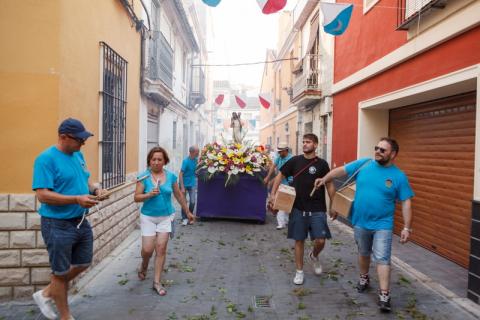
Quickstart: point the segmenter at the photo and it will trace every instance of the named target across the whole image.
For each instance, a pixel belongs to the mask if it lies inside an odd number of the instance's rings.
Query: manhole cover
[[[255,308],[271,308],[271,297],[269,296],[254,296],[254,304]]]

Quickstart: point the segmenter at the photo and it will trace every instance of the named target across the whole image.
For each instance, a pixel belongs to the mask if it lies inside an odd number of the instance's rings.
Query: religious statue
[[[247,132],[247,130],[243,128],[240,118],[241,113],[239,111],[238,113],[234,112],[232,114],[231,120],[231,124],[232,132],[233,130],[232,136],[234,143],[238,143],[241,144]]]

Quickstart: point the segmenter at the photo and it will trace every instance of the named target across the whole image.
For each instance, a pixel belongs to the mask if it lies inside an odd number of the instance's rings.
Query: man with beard
[[[411,226],[412,215],[411,206],[411,199],[414,195],[406,176],[393,162],[399,151],[398,143],[393,138],[383,137],[375,147],[375,161],[365,158],[354,161],[333,170],[324,177],[315,181],[315,187],[317,188],[335,179],[356,174],[356,192],[350,218],[354,228],[354,237],[357,244],[359,254],[358,258],[360,277],[357,286],[358,292],[363,292],[368,288],[370,283],[368,274],[371,254],[376,263],[379,282],[379,289],[378,304],[381,311],[391,312],[391,301],[389,287],[391,267],[390,263],[395,204],[398,199],[401,203],[404,226],[400,236],[400,243],[406,243],[412,231]]]
[[[276,195],[279,186],[283,179],[287,177],[293,177],[293,183],[296,193],[295,199],[288,223],[288,233],[287,238],[295,240],[295,255],[296,273],[293,280],[294,284],[299,285],[303,284],[304,280],[303,264],[304,254],[304,246],[305,240],[309,233],[311,239],[314,243],[313,249],[309,254],[309,259],[313,265],[314,273],[319,276],[322,272],[322,267],[319,260],[319,255],[325,245],[325,239],[330,239],[331,237],[326,215],[325,188],[323,187],[313,193],[312,197],[310,194],[314,186],[316,179],[323,177],[330,171],[328,163],[324,160],[316,156],[316,149],[318,145],[318,137],[310,133],[303,136],[303,155],[294,156],[281,167],[280,172],[276,177],[273,184],[272,195]],[[331,200],[334,195],[335,189],[332,183],[327,183],[327,190]],[[268,201],[273,202],[273,197]]]

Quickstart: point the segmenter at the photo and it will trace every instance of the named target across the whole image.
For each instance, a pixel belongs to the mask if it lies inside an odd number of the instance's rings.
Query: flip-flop
[[[153,285],[152,290],[154,290],[157,294],[161,296],[165,296],[167,293],[167,291],[161,284],[157,282],[153,282]]]

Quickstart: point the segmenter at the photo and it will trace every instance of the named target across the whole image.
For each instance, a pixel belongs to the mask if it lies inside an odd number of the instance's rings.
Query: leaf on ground
[[[127,279],[121,279],[123,280],[119,280],[118,283],[119,285],[123,285],[122,286],[127,284],[129,280]]]

